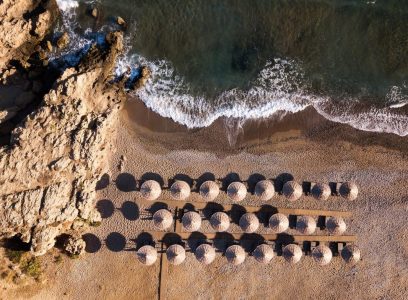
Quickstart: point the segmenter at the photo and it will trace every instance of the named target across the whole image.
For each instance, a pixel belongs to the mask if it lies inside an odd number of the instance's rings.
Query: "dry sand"
[[[306,195],[294,203],[290,203],[281,196],[275,196],[268,204],[279,207],[351,210],[354,217],[345,221],[348,226],[346,233],[358,235],[357,245],[362,250],[362,261],[354,266],[347,265],[338,257],[334,257],[331,264],[320,267],[309,257],[305,257],[295,266],[286,265],[282,257],[276,257],[267,265],[260,265],[249,255],[243,265],[231,266],[219,252],[213,264],[206,266],[199,264],[192,253],[188,253],[185,263],[177,267],[170,266],[166,286],[161,294],[167,299],[254,299],[262,298],[279,299],[405,299],[408,294],[408,228],[406,224],[408,209],[408,139],[390,135],[359,132],[347,126],[335,124],[322,120],[311,112],[286,117],[279,126],[274,122],[247,125],[237,140],[236,146],[231,148],[226,140],[223,121],[218,121],[209,128],[190,131],[148,111],[138,104],[131,105],[138,108],[137,117],[129,117],[124,109],[117,137],[117,152],[110,157],[111,170],[99,192],[97,205],[105,216],[101,226],[93,229],[86,237],[89,242],[86,255],[76,260],[67,258],[60,264],[52,263],[52,253],[44,258],[48,280],[38,288],[23,288],[6,292],[9,299],[25,298],[40,299],[154,299],[158,297],[159,281],[159,262],[151,267],[142,266],[136,259],[135,250],[142,231],[153,229],[148,208],[134,189],[136,182],[151,172],[160,174],[166,184],[180,173],[197,179],[208,171],[218,180],[235,171],[244,181],[254,174],[261,174],[268,178],[274,178],[285,172],[292,174],[298,181],[327,182],[353,180],[360,186],[360,194],[355,202],[347,202],[339,197],[330,197],[327,202],[320,202]],[[241,204],[264,205],[251,194]],[[217,201],[229,203],[222,191]],[[125,156],[122,172],[118,168],[121,156]],[[192,193],[191,201],[199,200],[197,193]],[[158,199],[168,199],[169,195],[167,191]],[[235,224],[230,230],[239,231]],[[209,229],[205,221],[203,227]]]

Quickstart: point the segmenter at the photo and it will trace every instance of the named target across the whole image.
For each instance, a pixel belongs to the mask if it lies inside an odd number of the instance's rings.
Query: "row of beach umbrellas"
[[[194,253],[197,260],[206,265],[212,264],[216,257],[216,252],[214,247],[209,244],[202,244],[196,248]],[[234,265],[240,265],[246,260],[246,253],[244,248],[239,245],[232,245],[227,248],[224,254],[228,262]],[[186,257],[186,252],[183,246],[177,244],[173,244],[166,249],[166,256],[170,264],[179,265],[185,261]],[[331,249],[325,245],[319,245],[313,249],[311,255],[317,264],[322,265],[326,265],[331,262],[333,255]],[[145,245],[140,248],[137,252],[137,257],[140,262],[145,265],[153,265],[156,261],[158,257],[158,252],[153,246]],[[282,250],[282,255],[287,262],[291,264],[295,264],[299,262],[303,256],[303,252],[300,246],[296,244],[287,244]],[[260,263],[267,264],[275,257],[275,253],[272,247],[266,244],[261,244],[252,252],[252,256]],[[360,250],[354,245],[348,245],[340,251],[342,258],[348,263],[357,263],[360,259]]]
[[[160,209],[153,214],[153,222],[156,229],[161,230],[165,230],[171,227],[173,223],[173,215],[168,209]],[[190,211],[183,214],[182,219],[182,223],[184,230],[190,232],[199,231],[202,221],[202,219],[199,213],[194,211]],[[273,232],[277,234],[285,232],[289,227],[289,219],[285,214],[279,213],[274,213],[269,219],[269,227]],[[257,231],[260,225],[260,222],[257,216],[253,213],[244,213],[239,220],[239,225],[243,232],[248,233],[253,233]],[[230,219],[227,213],[223,212],[217,212],[212,214],[209,221],[213,229],[218,232],[224,232],[228,230],[230,226]],[[315,232],[317,225],[316,220],[310,216],[298,216],[296,224],[296,229],[302,234],[309,235]],[[329,233],[335,235],[342,235],[346,230],[347,226],[343,218],[339,217],[328,217],[326,220],[326,227]]]
[[[159,183],[154,180],[146,180],[141,186],[140,190],[143,198],[152,202],[161,196],[162,189]],[[270,180],[261,180],[255,185],[254,193],[261,201],[269,201],[275,194],[275,190],[274,183]],[[186,182],[181,180],[177,180],[170,186],[170,192],[173,199],[178,200],[185,200],[191,195],[191,186]],[[204,201],[214,201],[218,196],[220,192],[220,186],[214,181],[206,181],[199,187],[199,192]],[[240,202],[247,196],[247,188],[244,183],[237,181],[229,184],[226,191],[229,198],[235,202]],[[282,194],[290,201],[296,201],[302,196],[303,192],[302,186],[295,181],[288,181],[283,185]],[[343,182],[340,187],[339,192],[342,197],[351,201],[356,199],[358,194],[358,188],[356,184],[352,182]],[[319,200],[327,200],[331,194],[331,189],[329,185],[325,183],[317,183],[312,187],[311,192],[312,196]]]

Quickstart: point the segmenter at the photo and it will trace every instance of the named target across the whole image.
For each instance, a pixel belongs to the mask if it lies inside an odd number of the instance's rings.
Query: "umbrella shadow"
[[[126,243],[126,238],[121,233],[115,232],[111,232],[107,237],[105,241],[105,243],[108,249],[113,252],[119,252],[125,249]]]
[[[168,185],[170,188],[172,184],[176,181],[184,181],[191,187],[189,188],[193,187],[194,183],[194,179],[193,179],[189,176],[188,175],[179,173],[180,174],[176,174],[172,179],[171,177],[168,181]]]
[[[199,190],[202,184],[207,181],[216,181],[216,178],[214,174],[210,172],[205,172],[207,173],[203,173],[199,178],[195,180],[195,186],[194,190],[195,192],[199,192]]]
[[[148,214],[141,219],[146,220],[151,220],[155,212],[156,212],[161,209],[163,209],[170,210],[167,203],[162,202],[154,202],[150,207],[146,208],[147,213]]]
[[[245,207],[237,204],[233,204],[231,207],[231,210],[229,211],[229,215],[231,219],[231,222],[236,224],[239,225],[239,221],[242,215],[246,213],[247,211]]]
[[[226,191],[227,191],[228,186],[233,182],[239,181],[240,182],[241,182],[241,178],[240,178],[239,174],[235,173],[228,173],[222,180],[222,186],[221,190]]]
[[[87,233],[83,235],[82,238],[85,242],[86,243],[85,250],[88,253],[95,253],[99,251],[101,249],[102,245],[101,241],[96,235],[89,233]]]
[[[192,252],[195,252],[197,247],[202,244],[206,242],[207,238],[206,235],[200,232],[192,232],[187,240],[187,243]]]
[[[338,189],[337,188],[337,182],[329,182],[329,186],[331,190],[331,195],[338,195],[339,193]]]
[[[269,218],[274,214],[278,212],[276,207],[266,204],[265,204],[260,207],[259,211],[256,212],[256,216],[257,216],[261,224],[262,224],[266,227],[270,226],[269,225]]]
[[[326,216],[318,216],[317,221],[317,227],[321,230],[327,229],[326,228]]]
[[[135,244],[135,249],[136,251],[140,249],[142,247],[147,245],[155,247],[155,241],[153,237],[150,233],[146,232],[141,232],[136,238],[132,240]]]
[[[132,174],[128,173],[122,173],[118,175],[115,181],[116,186],[119,190],[123,192],[127,192],[136,191],[137,189],[137,183],[135,178]]]
[[[279,257],[280,256],[282,255],[283,246],[284,247],[289,244],[294,243],[294,237],[291,235],[285,233],[281,233],[277,235],[277,237],[275,245],[275,251]]]
[[[185,244],[182,239],[177,233],[173,233],[169,232],[164,235],[162,241],[165,246],[168,247],[174,244],[178,244],[183,246],[184,248]]]
[[[131,201],[125,201],[119,209],[126,220],[134,221],[138,219],[140,214],[138,205],[135,203]]]
[[[152,172],[146,172],[148,173],[144,173],[141,178],[141,183],[142,183],[148,180],[153,180],[159,183],[159,184],[163,189],[164,184],[164,180],[162,176],[156,173]]]
[[[255,190],[255,187],[258,182],[266,179],[267,178],[263,175],[258,173],[254,173],[249,176],[247,180],[248,188],[249,192],[253,195]]]
[[[251,253],[252,253],[255,248],[260,244],[264,243],[265,241],[264,237],[262,235],[255,233],[244,233],[241,237],[240,241],[239,241],[241,246],[243,247],[246,252]]]
[[[108,186],[110,182],[110,178],[109,174],[106,173],[101,176],[101,178],[97,181],[96,186],[96,191],[104,189]]]
[[[213,241],[213,245],[215,249],[217,249],[218,252],[220,252],[224,253],[227,248],[232,245],[238,243],[236,243],[233,235],[227,232],[217,232]]]
[[[279,193],[281,193],[283,188],[283,185],[287,182],[293,180],[294,180],[294,176],[292,174],[288,173],[281,173],[274,179],[274,183],[275,191]]]
[[[96,207],[102,218],[105,219],[111,217],[113,214],[115,209],[114,205],[112,201],[107,199],[102,199],[97,202]]]
[[[302,190],[305,195],[309,195],[311,193],[311,189],[312,183],[309,181],[303,181],[302,184]]]
[[[290,215],[288,216],[289,224],[289,228],[294,229],[296,229],[297,221],[297,217],[299,216],[295,215]]]
[[[205,219],[209,220],[214,213],[224,211],[224,208],[221,204],[213,202],[210,202],[206,204],[206,206],[202,209],[202,213],[205,218]]]

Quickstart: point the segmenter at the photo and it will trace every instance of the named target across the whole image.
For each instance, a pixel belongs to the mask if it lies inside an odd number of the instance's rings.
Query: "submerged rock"
[[[70,40],[69,37],[68,33],[66,32],[64,32],[61,37],[57,40],[57,46],[59,49],[63,49],[64,48],[68,45]]]

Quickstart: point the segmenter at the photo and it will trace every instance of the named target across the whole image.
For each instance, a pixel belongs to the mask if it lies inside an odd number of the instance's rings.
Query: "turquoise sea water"
[[[207,126],[218,117],[247,118],[258,118],[267,117],[280,111],[295,112],[311,106],[327,118],[365,130],[393,132],[402,135],[408,134],[408,111],[405,105],[408,101],[408,1],[352,1],[242,0],[113,0],[88,1],[58,0],[59,4],[64,10],[65,26],[69,26],[73,33],[83,38],[89,33],[116,29],[114,20],[118,15],[127,21],[125,34],[128,52],[118,65],[118,71],[143,65],[149,66],[152,71],[152,78],[144,89],[137,92],[137,96],[152,109],[190,127]],[[97,20],[90,17],[86,10],[94,6],[98,7],[100,13]]]

